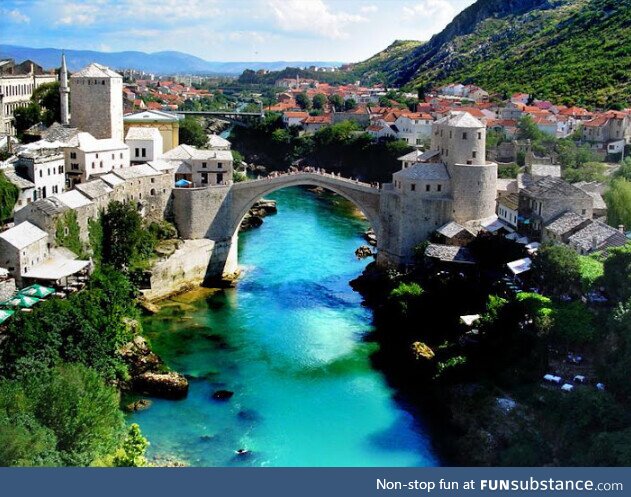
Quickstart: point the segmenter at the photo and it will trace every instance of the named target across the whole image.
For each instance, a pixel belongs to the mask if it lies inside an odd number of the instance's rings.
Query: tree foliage
[[[92,461],[111,452],[118,446],[124,424],[123,415],[119,408],[119,394],[113,387],[106,385],[98,373],[79,364],[60,364],[49,371],[17,380],[0,380],[0,441],[0,466],[40,466],[47,465],[88,466]]]
[[[568,294],[575,294],[580,289],[581,281],[581,271],[578,254],[567,245],[543,245],[532,262],[532,273],[546,293],[558,296]]]
[[[19,189],[9,181],[2,171],[0,171],[0,223],[3,223],[12,218],[14,208],[19,196]]]
[[[613,180],[610,188],[605,194],[604,198],[606,202],[608,210],[608,223],[615,227],[622,225],[631,229],[631,181],[621,178]]]
[[[203,128],[195,118],[191,116],[188,116],[179,122],[179,144],[185,144],[201,148],[206,146],[208,138]]]

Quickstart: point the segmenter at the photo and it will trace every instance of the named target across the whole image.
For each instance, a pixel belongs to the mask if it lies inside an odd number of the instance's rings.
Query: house
[[[282,116],[283,123],[286,127],[297,126],[301,126],[303,122],[310,115],[306,112],[299,112],[289,111],[283,113],[283,118]]]
[[[519,207],[519,195],[516,193],[507,191],[499,195],[497,202],[497,214],[499,219],[513,229],[517,229],[518,225]]]
[[[163,154],[162,160],[174,164],[175,181],[183,179],[192,182],[194,186],[198,187],[211,186],[220,186],[227,185],[232,183],[233,168],[233,157],[231,151],[227,150],[203,150],[187,145],[182,145]]]
[[[571,236],[591,223],[592,221],[571,211],[567,211],[552,221],[548,222],[544,227],[542,241],[547,242],[553,242],[567,244]]]
[[[91,178],[130,166],[129,147],[123,142],[115,138],[97,139],[88,133],[81,132],[77,134],[74,140],[64,148],[66,174],[69,188],[76,184],[88,181]]]
[[[165,152],[179,146],[179,122],[183,117],[173,113],[161,112],[162,105],[155,102],[150,102],[146,105],[149,109],[144,111],[126,115],[123,118],[123,125],[126,134],[130,127],[148,127],[157,128],[162,136],[163,142],[163,149]],[[153,109],[151,107],[158,107]]]
[[[604,153],[609,154],[614,154],[622,152],[626,144],[631,144],[631,114],[627,112],[609,111],[599,115],[588,121],[583,121],[583,130],[582,137],[585,142],[591,143]]]
[[[438,244],[465,247],[475,239],[476,235],[465,227],[454,221],[452,221],[437,229],[436,232],[435,237]]]
[[[306,133],[314,133],[323,127],[330,125],[332,122],[332,114],[325,114],[317,116],[309,116],[304,119],[302,125]]]
[[[359,105],[354,109],[343,111],[333,113],[333,124],[348,120],[354,122],[363,127],[367,127],[370,123],[370,112],[367,106]]]
[[[585,227],[569,237],[568,244],[577,252],[584,255],[609,248],[624,246],[628,241],[624,233],[623,229],[616,229],[600,221],[593,221]]]
[[[544,226],[566,212],[571,211],[588,219],[593,218],[593,200],[591,196],[582,190],[559,178],[545,177],[524,185],[519,194],[519,230],[536,239],[541,239]]]
[[[34,191],[33,200],[64,192],[66,185],[65,162],[63,149],[56,144],[50,146],[45,142],[38,142],[41,146],[29,148],[25,151],[18,154],[18,160],[15,166],[15,172],[23,178],[33,183],[34,187]]]
[[[160,158],[163,152],[163,139],[161,134],[157,128],[151,127],[139,127],[133,126],[128,129],[125,139],[125,143],[129,147],[131,163],[140,163],[152,161]]]
[[[606,203],[603,197],[603,194],[606,188],[604,184],[597,182],[581,182],[573,184],[587,193],[592,197],[594,202],[593,209],[593,214],[594,218],[606,218],[608,209]]]
[[[22,287],[22,283],[23,277],[28,276],[33,268],[47,259],[49,255],[49,251],[48,234],[29,222],[23,222],[8,230],[0,233],[0,265],[8,270],[10,276],[14,278],[18,287]]]
[[[5,169],[3,172],[5,176],[13,185],[17,187],[19,191],[17,200],[14,208],[14,212],[19,210],[36,199],[35,184],[32,182],[16,174],[14,169]]]

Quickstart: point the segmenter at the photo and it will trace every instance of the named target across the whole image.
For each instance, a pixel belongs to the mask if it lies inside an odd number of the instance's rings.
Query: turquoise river
[[[190,393],[184,401],[155,400],[149,409],[129,416],[129,422],[138,422],[151,444],[148,453],[149,458],[181,460],[192,466],[423,466],[438,464],[424,427],[392,398],[394,393],[380,372],[371,367],[370,356],[378,346],[365,338],[371,330],[371,311],[361,305],[361,297],[351,289],[348,282],[359,275],[368,261],[357,261],[353,251],[363,243],[361,233],[368,227],[345,200],[335,196],[319,195],[292,187],[269,196],[277,200],[278,214],[266,218],[262,227],[240,235],[239,258],[243,273],[235,289],[187,294],[165,303],[161,311],[143,322],[152,345],[170,367],[190,377]],[[212,394],[219,389],[234,391],[234,396],[226,401],[212,400]],[[247,456],[236,456],[237,448],[251,451]]]

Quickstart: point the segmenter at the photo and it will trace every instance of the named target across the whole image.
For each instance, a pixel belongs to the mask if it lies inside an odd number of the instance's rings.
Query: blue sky
[[[192,54],[208,60],[231,61],[315,60],[352,62],[362,60],[384,48],[396,39],[426,40],[439,31],[460,11],[472,4],[475,0],[0,0],[0,43],[29,46],[110,51],[137,50],[149,52],[175,50]]]

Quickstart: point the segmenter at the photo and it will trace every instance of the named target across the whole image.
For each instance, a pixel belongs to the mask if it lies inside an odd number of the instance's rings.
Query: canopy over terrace
[[[52,288],[43,286],[38,284],[34,284],[20,291],[19,294],[29,296],[31,297],[44,298],[54,293],[56,291]]]
[[[15,296],[0,304],[2,306],[6,307],[10,307],[29,308],[40,302],[40,299],[19,294]]]
[[[27,278],[31,280],[41,281],[45,281],[53,283],[60,283],[64,280],[85,270],[91,265],[91,261],[67,259],[58,255],[53,256],[42,263],[32,268],[26,273],[22,273],[22,278]]]
[[[0,309],[0,324],[2,324],[11,316],[16,312],[14,310],[10,310]]]

